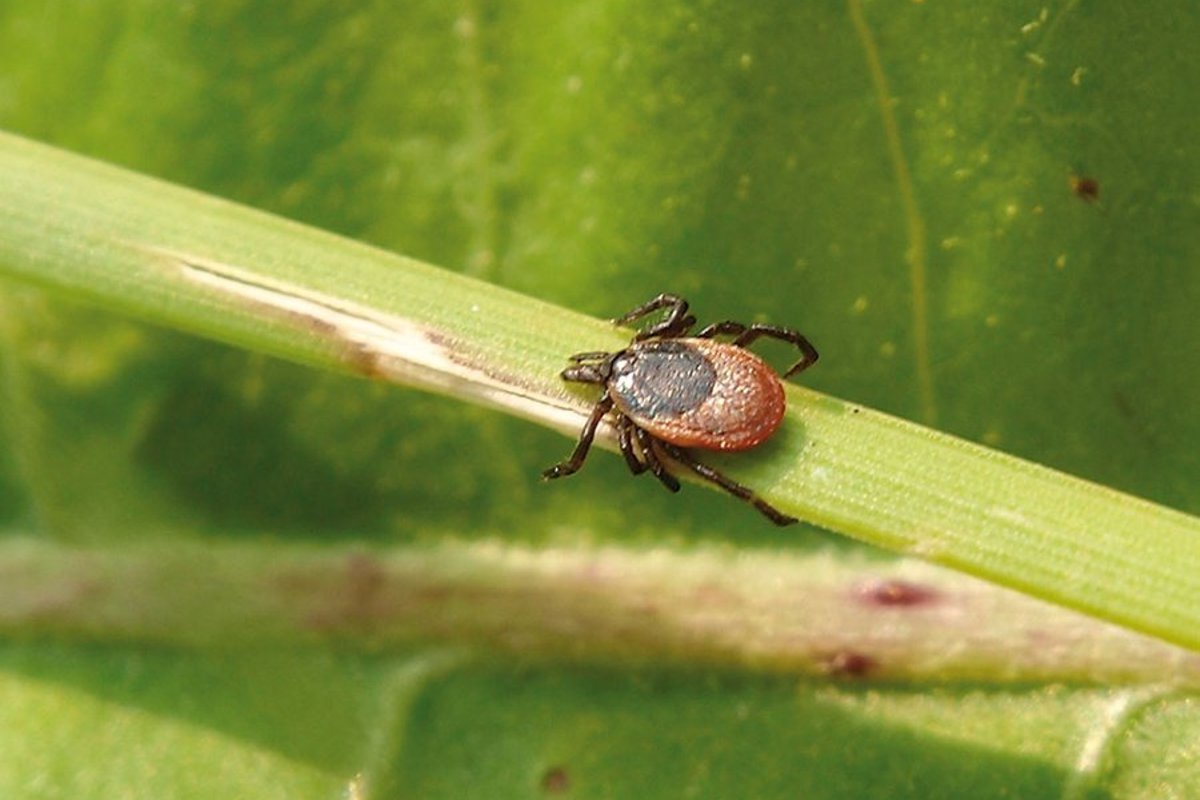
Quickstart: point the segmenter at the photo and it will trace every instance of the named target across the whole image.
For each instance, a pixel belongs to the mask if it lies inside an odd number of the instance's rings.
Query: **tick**
[[[611,412],[621,453],[634,476],[649,471],[672,493],[681,487],[667,464],[679,464],[753,506],[779,526],[798,521],[771,506],[749,489],[693,457],[692,450],[739,451],[750,449],[767,440],[781,424],[787,403],[779,375],[762,359],[745,348],[759,338],[774,338],[796,346],[801,358],[784,373],[785,378],[812,366],[819,358],[815,347],[794,328],[726,321],[713,323],[689,335],[697,320],[688,311],[688,302],[674,294],[662,294],[612,321],[617,325],[631,323],[666,308],[664,318],[639,330],[625,349],[615,352],[582,352],[568,357],[572,365],[561,372],[563,380],[602,386],[602,392],[586,421],[571,456],[542,473],[547,480],[571,475],[583,467],[600,421]],[[717,341],[719,336],[732,336],[732,341]]]

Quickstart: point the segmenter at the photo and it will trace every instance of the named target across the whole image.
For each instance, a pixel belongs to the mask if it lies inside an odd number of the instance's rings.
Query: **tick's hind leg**
[[[584,462],[594,439],[595,433],[600,421],[613,408],[613,400],[606,392],[595,405],[580,434],[576,447],[569,458],[544,471],[541,476],[545,479],[553,479],[570,475],[578,471]]]
[[[817,362],[819,355],[814,346],[798,330],[779,326],[757,323],[749,325],[734,321],[724,321],[708,325],[694,335],[698,338],[711,338],[718,335],[731,335],[735,337],[731,343],[739,347],[746,347],[759,338],[765,337],[777,339],[796,346],[801,354],[801,358],[784,373],[785,378],[800,372]]]
[[[634,426],[628,417],[620,415],[617,424],[619,449],[631,473],[635,475],[641,475],[650,467],[636,449],[633,439]]]
[[[715,484],[729,493],[751,504],[776,525],[783,526],[797,523],[797,519],[784,514],[760,498],[750,489],[734,481],[715,469],[695,460],[686,450],[665,442],[659,444],[669,456],[701,477]]]
[[[672,492],[678,492],[680,488],[679,482],[665,467],[655,448],[656,439],[643,429],[631,424],[631,428],[644,457],[647,466],[664,487]]]
[[[670,492],[677,492],[680,488],[679,482],[666,470],[652,445],[652,437],[644,430],[636,426],[629,418],[622,415],[618,421],[618,439],[621,452],[632,474],[640,475],[649,470]]]

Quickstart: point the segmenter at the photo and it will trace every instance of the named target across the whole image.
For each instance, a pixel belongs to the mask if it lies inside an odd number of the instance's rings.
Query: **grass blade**
[[[315,366],[414,385],[499,408],[571,433],[578,427],[589,398],[564,387],[557,377],[566,352],[620,347],[627,338],[607,324],[515,293],[246,208],[7,135],[0,135],[0,273],[148,320]],[[793,386],[783,435],[754,454],[717,462],[737,477],[743,476],[785,512],[870,543],[937,562],[1192,648],[1200,647],[1200,520],[833,398]]]

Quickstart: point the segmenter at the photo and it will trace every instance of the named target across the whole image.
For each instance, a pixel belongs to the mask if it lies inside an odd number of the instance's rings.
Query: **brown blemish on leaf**
[[[887,580],[885,581],[873,581],[863,585],[858,589],[857,596],[868,604],[883,607],[910,607],[934,604],[940,599],[939,593],[930,586],[899,580]]]
[[[842,650],[827,656],[822,663],[823,672],[833,677],[862,678],[876,671],[879,666],[878,662],[870,656],[856,651]]]
[[[566,792],[570,789],[570,776],[564,767],[558,766],[547,769],[540,782],[540,787],[543,793],[550,795],[560,795]]]
[[[449,360],[466,370],[480,374],[506,387],[513,387],[532,392],[540,392],[540,387],[532,385],[518,375],[501,370],[484,359],[471,356],[459,340],[430,329],[427,334],[431,343],[442,349]]]
[[[429,367],[449,360],[439,350],[429,329],[409,319],[394,316],[303,286],[274,281],[237,265],[211,260],[197,255],[170,251],[151,250],[157,257],[166,258],[190,280],[241,306],[253,309],[256,314],[276,319],[293,328],[307,331],[351,371],[372,378],[395,379],[413,366]]]
[[[1068,183],[1073,193],[1078,197],[1086,202],[1093,203],[1099,201],[1100,189],[1100,183],[1096,178],[1088,176],[1081,176],[1073,175],[1068,178]]]
[[[346,339],[335,324],[315,316],[289,312],[286,317],[295,324],[305,327],[316,334],[320,338],[338,345],[337,350],[341,360],[346,364],[350,371],[371,379],[381,379],[386,377],[386,372],[383,368],[380,353],[361,342]]]
[[[304,618],[304,624],[313,631],[323,633],[359,631],[368,631],[387,614],[387,573],[380,561],[373,556],[363,553],[354,553],[346,557],[344,571],[333,580],[316,585],[300,576],[288,580],[287,586],[311,602],[314,598],[318,601]]]

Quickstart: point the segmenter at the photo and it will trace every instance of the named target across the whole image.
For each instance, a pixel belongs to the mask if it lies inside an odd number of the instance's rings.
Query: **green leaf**
[[[1174,4],[1148,3],[1123,11],[1080,4],[753,4],[512,4],[490,7],[211,3],[190,7],[113,0],[86,5],[15,0],[0,10],[0,124],[17,132],[166,177],[606,318],[665,288],[686,294],[702,314],[799,325],[823,351],[806,384],[1193,513],[1200,509],[1197,386],[1196,172],[1191,153],[1196,15]],[[706,794],[892,796],[1145,795],[1198,780],[1184,755],[1196,735],[1184,700],[1160,689],[1019,689],[883,690],[692,674],[469,667],[428,650],[379,658],[397,677],[352,690],[359,667],[341,663],[330,680],[271,681],[269,675],[305,672],[312,652],[245,664],[276,725],[227,683],[173,679],[172,665],[136,650],[12,643],[6,649],[6,727],[18,741],[54,741],[42,763],[11,746],[0,771],[12,796],[208,796],[205,786],[259,794],[264,781],[313,798],[336,790],[458,796],[485,785],[492,797],[569,787],[572,795]],[[52,294],[5,286],[0,302],[0,525],[108,554],[129,546],[250,541],[288,552],[295,539],[350,553],[364,540],[389,550],[452,538],[584,551],[596,543],[737,558],[729,545],[789,564],[826,538],[764,529],[746,508],[690,485],[679,498],[627,478],[618,459],[598,454],[571,484],[540,486],[535,476],[570,443],[485,410],[309,370],[125,321],[124,310],[174,321],[173,294],[134,297],[131,274],[116,274],[103,311],[81,309]],[[1125,563],[1174,552],[1179,575],[1197,550],[1147,530],[1129,540],[1090,539],[1090,563],[1112,582],[1090,589],[1104,604],[1187,607],[1186,583],[1125,585]],[[318,333],[267,347],[273,320],[219,305],[201,332],[311,362],[338,358]],[[314,723],[294,684],[316,708],[361,707],[362,733],[338,721],[329,729],[354,741],[334,760],[297,741]],[[312,238],[298,229],[252,247],[254,266],[311,276]],[[6,257],[28,240],[106,264],[112,242],[53,241],[56,217],[44,214],[3,239]],[[607,347],[621,338],[598,323],[564,315],[575,333],[525,357],[548,377],[577,338]],[[66,581],[41,597],[43,610],[88,608],[87,581]],[[1060,551],[1024,553],[1042,590],[1061,573]],[[329,289],[401,297],[325,264]],[[119,218],[126,206],[85,192],[69,198],[78,212]],[[181,236],[222,238],[195,226],[214,207],[201,204],[174,229]],[[918,484],[940,464],[917,458],[890,462]],[[179,655],[180,673],[203,672],[204,649]],[[769,456],[738,473],[770,485]],[[898,497],[886,485],[876,502],[883,511],[920,498]],[[1080,176],[1098,181],[1095,201],[1072,190]],[[537,338],[527,319],[511,322],[522,342]],[[112,747],[95,747],[95,729],[120,737]],[[1012,642],[989,661],[1001,673]],[[1016,566],[1020,546],[998,544]],[[136,769],[153,762],[160,784]]]

